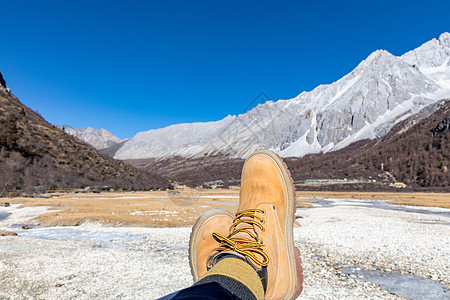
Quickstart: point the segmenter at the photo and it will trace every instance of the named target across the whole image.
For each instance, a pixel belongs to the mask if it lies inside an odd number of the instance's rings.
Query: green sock
[[[226,257],[217,262],[214,266],[197,281],[195,285],[211,282],[217,282],[231,293],[236,296],[243,299],[255,299],[257,300],[264,299],[264,289],[260,277],[253,267],[248,263],[238,258],[232,257]]]

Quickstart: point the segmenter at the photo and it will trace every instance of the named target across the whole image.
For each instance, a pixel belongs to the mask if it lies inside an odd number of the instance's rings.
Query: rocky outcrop
[[[0,85],[4,87],[5,88],[7,88],[6,83],[6,82],[3,77],[2,73],[0,71]]]
[[[446,131],[450,131],[450,116],[448,116],[439,123],[435,128],[431,130],[433,136],[437,136],[437,135]]]
[[[0,230],[0,236],[17,236],[17,233],[9,231],[4,230]]]

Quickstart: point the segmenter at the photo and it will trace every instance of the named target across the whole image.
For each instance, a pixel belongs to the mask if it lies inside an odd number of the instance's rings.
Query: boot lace
[[[267,266],[269,262],[269,257],[262,249],[264,245],[263,241],[260,240],[254,228],[258,227],[261,231],[265,232],[264,223],[264,219],[256,214],[265,215],[265,211],[260,209],[248,209],[236,213],[232,226],[230,228],[230,233],[227,237],[217,233],[212,234],[215,240],[220,243],[219,247],[213,250],[219,253],[225,251],[233,251],[242,255],[256,264],[263,267]],[[245,233],[250,237],[234,236],[239,233]]]

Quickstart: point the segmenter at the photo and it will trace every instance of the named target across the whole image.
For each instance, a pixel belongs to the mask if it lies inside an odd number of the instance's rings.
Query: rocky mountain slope
[[[110,147],[116,145],[125,141],[118,138],[108,131],[104,129],[98,129],[90,127],[76,129],[71,127],[67,125],[60,125],[56,127],[61,129],[67,133],[91,145],[97,149],[102,149]]]
[[[239,116],[231,116],[216,122],[179,124],[160,129],[141,132],[125,143],[115,154],[115,158],[126,159],[173,157],[195,157],[225,155],[235,158],[243,158],[255,150],[263,148],[273,150],[285,157],[300,157],[307,154],[333,151],[341,149],[357,141],[382,137],[396,124],[415,114],[423,108],[444,98],[450,97],[450,33],[443,33],[438,39],[434,39],[399,57],[395,56],[384,50],[377,50],[346,76],[332,84],[319,86],[311,92],[304,92],[291,100],[268,101]]]
[[[291,157],[285,159],[294,179],[298,181],[309,179],[355,179],[375,181],[375,183],[355,185],[338,185],[320,186],[320,190],[329,189],[343,189],[384,190],[389,189],[389,183],[400,181],[406,183],[409,188],[423,190],[450,191],[450,100],[442,100],[423,109],[416,114],[397,124],[384,136],[380,138],[361,140],[339,150],[323,154],[310,154],[300,158]],[[175,181],[193,186],[230,185],[238,185],[240,180],[240,173],[244,160],[239,158],[231,158],[225,155],[218,155],[198,158],[175,157],[129,160],[125,161],[139,168],[162,174]],[[299,189],[315,189],[300,186]]]
[[[406,183],[410,187],[420,189],[430,189],[444,191],[450,190],[450,129],[450,100],[442,100],[424,109],[415,115],[399,123],[386,135],[377,139],[360,141],[338,151],[330,153],[308,155],[302,158],[288,158],[287,162],[293,175],[296,180],[311,178],[341,178],[372,179],[386,183],[398,181]]]
[[[48,189],[80,188],[92,185],[107,185],[117,189],[148,189],[167,188],[171,185],[167,180],[157,175],[150,174],[126,165],[122,162],[107,158],[98,153],[94,148],[74,138],[47,122],[38,114],[24,105],[4,87],[0,85],[0,196],[16,194],[23,192],[32,192],[32,187],[41,185]]]

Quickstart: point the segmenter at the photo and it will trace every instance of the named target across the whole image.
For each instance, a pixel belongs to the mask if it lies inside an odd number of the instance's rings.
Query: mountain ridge
[[[120,159],[157,158],[175,156],[188,157],[196,157],[220,155],[228,155],[233,158],[244,158],[252,152],[261,148],[273,150],[284,157],[301,157],[307,154],[333,151],[341,149],[356,141],[381,137],[395,125],[413,115],[425,107],[450,96],[450,34],[446,32],[436,39],[427,42],[419,47],[400,56],[395,56],[384,50],[374,51],[348,74],[331,84],[321,85],[309,92],[304,92],[289,100],[268,101],[255,107],[244,114],[233,116],[214,122],[177,124],[162,128],[138,133],[115,152],[115,158]]]
[[[57,127],[62,130],[71,135],[91,145],[98,150],[114,146],[127,140],[128,139],[120,139],[114,135],[110,132],[104,129],[98,129],[90,127],[82,128],[74,128],[68,125],[58,125]]]
[[[297,186],[297,190],[365,190],[380,191],[393,190],[390,184],[399,181],[407,184],[406,190],[412,190],[448,192],[450,188],[450,99],[444,99],[424,108],[416,114],[396,124],[387,134],[380,138],[361,140],[334,152],[315,154],[308,154],[301,158],[291,157],[285,159],[294,180],[303,181],[310,179],[322,179],[326,181],[352,179],[359,180],[368,183],[356,184],[326,184],[314,186]],[[232,158],[226,155],[216,155],[201,157],[171,157],[125,160],[125,162],[138,168],[165,175],[171,180],[180,184],[209,187],[216,185],[226,187],[240,184],[240,172],[245,160],[240,158]]]

